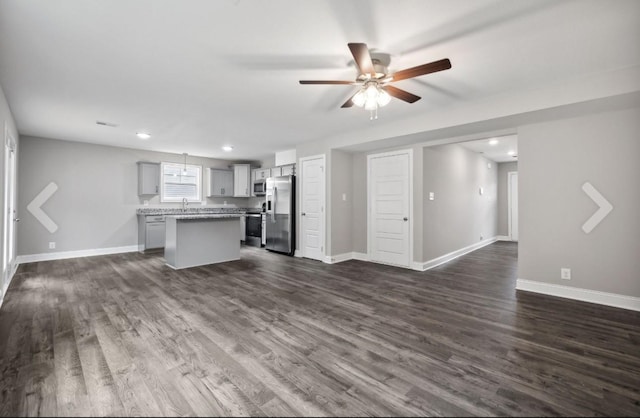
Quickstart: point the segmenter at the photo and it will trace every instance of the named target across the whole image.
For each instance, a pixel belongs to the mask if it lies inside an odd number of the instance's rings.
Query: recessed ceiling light
[[[150,138],[151,136],[150,134],[143,132],[137,132],[136,134],[138,138],[145,140]]]
[[[500,142],[498,140],[494,138],[495,139],[491,139],[489,142],[489,145],[496,145]]]
[[[225,152],[229,152],[233,150],[233,147],[231,146],[225,145],[227,146],[223,146],[222,148]]]
[[[515,155],[515,151],[511,150],[506,153],[511,156]]]

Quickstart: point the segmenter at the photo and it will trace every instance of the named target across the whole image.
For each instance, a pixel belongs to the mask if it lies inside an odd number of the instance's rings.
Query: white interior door
[[[12,274],[15,262],[15,224],[18,220],[16,216],[15,204],[16,172],[16,142],[10,135],[5,126],[5,146],[4,193],[4,223],[2,269],[2,287],[0,290],[3,296],[5,288],[8,284]]]
[[[303,257],[322,261],[324,256],[324,218],[325,196],[325,160],[324,156],[301,159],[300,166],[301,166],[300,175],[302,179],[301,188],[301,207],[300,220],[301,242],[301,252]]]
[[[518,235],[519,237],[518,228],[518,172],[508,172],[508,190],[509,194],[508,199],[509,204],[508,213],[509,233],[511,241],[518,241]]]
[[[411,175],[412,158],[411,150],[405,150],[392,153],[377,154],[368,156],[369,212],[368,222],[369,246],[369,257],[372,261],[406,267],[410,267],[411,253]]]

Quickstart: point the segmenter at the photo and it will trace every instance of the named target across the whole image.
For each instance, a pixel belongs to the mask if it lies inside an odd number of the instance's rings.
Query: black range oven
[[[246,213],[246,237],[245,244],[260,247],[262,243],[262,217],[261,213]]]

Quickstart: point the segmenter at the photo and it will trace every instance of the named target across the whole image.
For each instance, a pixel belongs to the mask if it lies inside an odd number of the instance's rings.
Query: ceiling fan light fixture
[[[367,99],[364,105],[365,110],[367,110],[372,111],[377,110],[378,107],[377,98],[367,98]]]
[[[363,107],[365,103],[366,99],[366,97],[363,89],[361,89],[353,96],[352,100],[353,104],[359,107]]]
[[[378,91],[377,104],[381,107],[385,106],[390,102],[391,98],[391,96],[383,89],[379,88]]]
[[[368,101],[369,99],[376,100],[379,94],[378,90],[377,85],[373,83],[369,83],[365,88],[365,92],[367,100]]]

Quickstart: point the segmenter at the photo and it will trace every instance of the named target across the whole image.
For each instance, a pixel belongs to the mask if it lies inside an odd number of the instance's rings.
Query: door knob
[[[404,217],[403,220],[403,221],[407,222],[405,221],[408,221],[408,217]]]
[[[20,222],[20,218],[15,218],[14,221],[16,222]]]
[[[303,216],[306,216],[306,213],[304,212],[303,211],[301,215]]]

